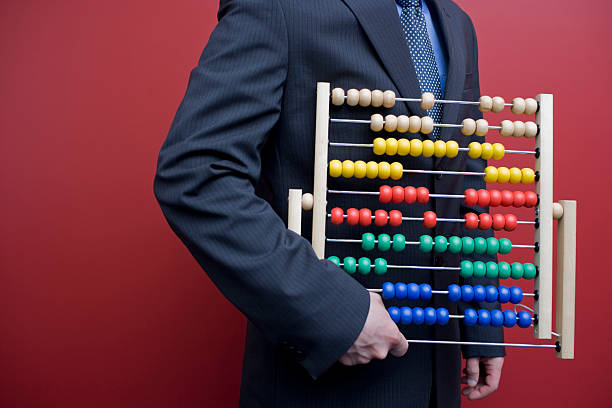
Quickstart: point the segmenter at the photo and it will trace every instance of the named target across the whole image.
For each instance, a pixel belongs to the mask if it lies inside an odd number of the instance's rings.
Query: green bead
[[[369,258],[365,257],[360,257],[358,263],[358,270],[360,274],[365,275],[369,274],[371,271],[371,262]]]
[[[474,240],[470,237],[463,237],[462,240],[462,253],[468,255],[473,254],[475,245]]]
[[[487,249],[487,242],[485,238],[481,237],[477,237],[474,239],[475,253],[478,254],[482,254],[486,253]]]
[[[423,252],[431,252],[433,247],[433,241],[431,236],[427,235],[421,235],[419,239],[420,241],[419,250]]]
[[[378,250],[381,251],[388,251],[391,247],[391,239],[389,235],[387,234],[380,234],[378,237]]]
[[[524,271],[523,278],[526,279],[532,279],[536,277],[537,273],[537,269],[535,265],[531,263],[527,263],[523,264],[523,273]]]
[[[392,247],[393,251],[398,252],[400,252],[404,250],[406,245],[405,243],[406,239],[404,235],[400,234],[395,234],[392,239]]]
[[[487,248],[486,253],[489,255],[494,255],[498,253],[500,248],[499,241],[494,237],[491,237],[487,238]]]
[[[491,261],[486,263],[486,277],[490,279],[493,279],[498,277],[498,267],[497,263]]]
[[[507,254],[511,251],[512,247],[511,241],[509,239],[505,238],[501,238],[499,241],[499,253],[502,254]]]
[[[366,251],[370,251],[374,249],[375,247],[375,238],[374,234],[370,233],[364,233],[362,236],[362,249]]]
[[[449,243],[448,249],[450,253],[456,254],[460,253],[462,249],[462,239],[456,236],[451,236],[448,241]]]
[[[514,262],[511,266],[512,269],[511,276],[514,279],[520,279],[522,278],[524,273],[522,264],[518,262]]]
[[[506,262],[499,262],[498,265],[498,273],[499,279],[506,279],[510,277],[511,275],[511,265]]]
[[[339,266],[340,262],[340,259],[336,256],[331,256],[327,258],[329,259],[328,260],[332,262],[337,266]]]
[[[446,252],[448,246],[448,242],[445,236],[436,236],[434,239],[435,244],[434,245],[434,251],[438,253],[441,253]]]
[[[387,271],[387,262],[385,259],[381,258],[376,258],[374,262],[374,273],[378,275],[382,275],[386,273]]]
[[[477,261],[473,262],[473,267],[474,271],[473,276],[477,278],[481,278],[485,276],[487,271],[487,268],[484,262],[480,261]]]
[[[472,262],[468,260],[462,260],[460,264],[461,269],[460,274],[461,277],[465,278],[469,278],[473,276],[474,268],[474,266]]]
[[[356,262],[355,258],[351,257],[345,257],[343,261],[344,265],[344,270],[348,273],[353,275],[356,271]]]

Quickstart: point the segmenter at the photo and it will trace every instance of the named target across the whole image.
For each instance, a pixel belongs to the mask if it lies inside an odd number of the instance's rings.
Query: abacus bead
[[[398,140],[398,155],[403,156],[407,156],[410,152],[410,142],[407,138],[402,138]]]
[[[535,173],[533,169],[529,168],[524,168],[522,169],[521,170],[522,174],[521,183],[524,184],[530,184],[534,182],[535,178]]]
[[[446,156],[446,143],[442,140],[436,140],[434,143],[434,156],[438,158],[442,158],[442,157]]]
[[[342,169],[342,176],[346,178],[350,178],[353,177],[354,173],[354,162],[350,160],[344,160],[342,164],[343,168]]]
[[[387,234],[379,234],[378,239],[378,250],[382,252],[385,252],[389,250],[391,246],[391,239],[389,235]]]
[[[488,122],[484,119],[478,119],[476,122],[476,133],[475,131],[476,136],[485,136],[488,132],[488,126],[489,126]]]
[[[481,261],[474,261],[473,264],[474,268],[474,272],[473,276],[477,278],[481,278],[485,276],[487,268],[485,263]]]
[[[433,248],[433,241],[431,236],[427,235],[421,235],[419,239],[420,242],[419,246],[419,250],[422,252],[431,252]]]
[[[485,288],[486,298],[485,296],[485,301],[489,303],[497,302],[498,298],[498,290],[495,286],[491,285],[487,285]]]
[[[536,100],[532,98],[526,98],[525,101],[526,107],[525,105],[525,110],[524,114],[531,115],[536,113],[538,109],[538,104]]]
[[[462,248],[462,241],[460,237],[456,236],[451,236],[448,240],[449,245],[448,246],[448,250],[450,253],[457,254],[461,252]]]
[[[393,283],[389,282],[384,282],[382,286],[382,298],[385,300],[395,299],[395,286]]]
[[[390,175],[391,179],[395,180],[399,180],[402,177],[403,173],[403,166],[398,162],[392,162],[390,166]]]
[[[497,168],[498,172],[498,177],[497,182],[501,184],[506,183],[510,180],[510,174],[511,176],[510,170],[506,167],[502,167]]]
[[[375,179],[378,175],[378,163],[377,163],[373,161],[369,161],[366,165],[366,177],[370,179]]]
[[[424,321],[426,325],[433,325],[436,323],[437,319],[436,310],[432,307],[426,307],[424,310]]]
[[[374,139],[373,144],[373,153],[377,155],[381,155],[385,154],[386,150],[386,142],[384,138],[379,137]]]
[[[491,146],[493,150],[492,157],[494,160],[498,160],[502,159],[505,155],[505,150],[504,146],[500,143],[495,143]]]
[[[401,234],[396,234],[393,236],[392,243],[392,247],[393,251],[398,252],[400,252],[404,250],[406,245],[405,236]]]
[[[390,176],[391,168],[390,170],[390,165],[387,161],[383,161],[378,163],[378,176],[379,178],[384,180],[389,178]]]
[[[330,176],[336,178],[341,176],[342,174],[342,162],[338,160],[331,160],[329,164],[329,172]]]
[[[412,204],[416,202],[417,198],[417,191],[414,187],[410,186],[406,186],[404,189],[404,202],[407,204]]]
[[[476,229],[478,226],[479,220],[478,216],[474,213],[466,213],[464,217],[465,219],[465,228],[471,230]]]
[[[362,249],[366,251],[370,251],[374,249],[375,247],[375,238],[374,234],[370,233],[364,233],[362,236]]]
[[[385,153],[392,156],[397,154],[398,147],[398,143],[397,139],[393,138],[388,138],[386,141],[386,149]]]
[[[390,186],[386,185],[381,185],[379,188],[379,202],[384,203],[390,203],[394,196],[394,191]],[[402,195],[403,197],[403,193],[402,191]]]
[[[525,133],[524,137],[527,138],[534,138],[538,133],[538,127],[534,122],[528,121],[529,122],[525,122]]]
[[[513,214],[506,214],[505,217],[505,224],[504,229],[507,231],[512,231],[517,228],[518,222],[517,217]]]
[[[400,308],[400,323],[406,325],[408,325],[412,323],[412,309],[409,307],[404,306]]]
[[[478,319],[478,315],[476,311],[473,309],[469,308],[464,310],[464,324],[467,326],[473,326],[477,323]]]
[[[499,246],[500,244],[499,253],[502,254],[507,254],[511,251],[512,247],[512,244],[510,240],[506,238],[503,238],[499,239]]]
[[[412,133],[417,133],[420,131],[421,127],[421,118],[418,116],[414,115],[409,117],[409,132]]]
[[[518,97],[513,99],[512,104],[511,110],[513,114],[519,115],[524,114],[526,106],[526,103],[524,99]]]
[[[361,179],[365,177],[367,172],[367,167],[365,162],[361,160],[359,160],[354,163],[354,177],[357,178]]]
[[[493,100],[491,97],[482,95],[479,100],[479,108],[480,112],[485,113],[490,112],[492,109],[493,104]]]
[[[503,120],[500,125],[501,129],[499,131],[500,135],[503,136],[512,136],[514,132],[514,124],[512,121],[508,120]]]
[[[472,286],[470,285],[463,285],[461,288],[462,293],[461,296],[462,301],[470,303],[474,298],[474,291]]]
[[[417,139],[411,139],[410,144],[410,155],[413,157],[417,157],[421,155],[423,150],[423,144],[421,140]]]
[[[494,255],[498,253],[499,251],[499,240],[494,237],[490,237],[486,239],[487,243],[487,247],[486,252],[489,255]]]
[[[460,276],[464,278],[471,278],[473,275],[474,267],[472,262],[468,260],[462,260],[460,264]]]
[[[481,158],[485,160],[489,160],[493,155],[493,148],[491,144],[487,142],[483,143],[482,143],[481,147],[482,149]]]
[[[396,210],[391,210],[389,213],[389,225],[393,227],[399,227],[402,223],[402,215],[400,211]]]
[[[490,229],[492,225],[492,218],[490,214],[486,213],[481,213],[479,216],[479,229],[484,230]]]
[[[482,154],[482,146],[480,143],[476,142],[471,142],[468,146],[468,157],[475,159],[480,158]]]
[[[429,228],[430,229],[435,227],[437,218],[435,213],[432,211],[428,211],[424,213],[424,220],[423,224],[425,228]]]
[[[450,140],[446,142],[446,156],[449,158],[454,158],[458,156],[459,150],[459,146],[457,142],[453,140]]]
[[[524,273],[523,266],[520,262],[515,262],[511,264],[511,275],[512,279],[520,279],[522,278]]]
[[[478,193],[478,206],[484,207],[489,205],[490,201],[490,194],[487,190],[483,189],[479,189],[477,193]]]
[[[505,286],[499,286],[498,289],[498,302],[504,304],[502,303],[507,303],[510,299],[511,296],[509,288]]]
[[[456,284],[450,284],[448,287],[448,300],[452,302],[455,302],[461,299],[461,287]]]
[[[534,207],[537,205],[538,201],[538,197],[536,193],[532,191],[526,191],[525,194],[525,207],[530,208]],[[525,178],[525,174],[523,171],[523,177],[522,182]]]
[[[358,105],[359,101],[359,91],[356,89],[349,89],[347,92],[347,97],[346,101],[348,106],[354,106]]]
[[[502,206],[507,207],[512,205],[514,201],[514,195],[512,191],[507,190],[503,190],[501,193],[502,199],[502,203],[501,201]]]
[[[491,317],[491,326],[494,327],[501,327],[503,324],[504,320],[504,316],[502,311],[497,309],[494,309],[490,311]]]
[[[390,200],[385,202],[393,201],[391,202],[395,203],[399,203],[403,202],[404,198],[404,188],[400,186],[394,186],[393,188],[386,186],[384,186],[388,188],[388,192],[386,191],[387,194],[389,194]],[[385,199],[387,198],[386,196]]]
[[[504,327],[510,328],[515,326],[517,322],[517,318],[515,312],[511,310],[507,310],[503,312],[504,316]]]
[[[434,97],[433,93],[427,92],[426,92],[422,94],[421,108],[424,110],[431,110],[434,106],[435,97]]]
[[[522,174],[521,170],[513,166],[510,170],[510,180],[509,180],[511,184],[516,184],[520,183],[522,178]]]
[[[368,275],[371,271],[371,262],[369,258],[365,257],[361,257],[358,261],[358,272],[363,275]]]
[[[380,90],[373,90],[371,95],[372,99],[371,102],[371,106],[375,107],[379,107],[383,105],[383,92]]]
[[[434,153],[434,142],[431,140],[427,139],[423,141],[423,146],[422,155],[425,157],[432,157]]]
[[[383,106],[386,108],[390,108],[394,106],[395,104],[395,93],[392,91],[388,90],[383,92]]]
[[[447,309],[443,307],[441,307],[436,309],[436,323],[439,325],[446,325],[449,321],[449,313]]]
[[[476,130],[476,124],[475,120],[470,118],[463,119],[461,131],[463,135],[470,136],[474,134]]]
[[[373,114],[371,117],[370,129],[375,132],[381,132],[384,126],[384,119],[382,115],[380,114]]]
[[[327,258],[329,259],[328,260],[332,262],[337,266],[341,265],[340,264],[340,259],[336,256],[331,256]]]
[[[475,237],[474,240],[474,249],[476,254],[482,254],[486,253],[487,247],[487,243],[485,238],[481,237]]]
[[[495,231],[499,231],[504,229],[505,223],[505,218],[503,214],[495,214],[491,217],[493,217],[493,222],[492,227]]]
[[[359,92],[359,105],[363,107],[365,107],[370,106],[370,105],[372,101],[372,94],[370,90],[368,89],[361,89]]]
[[[335,88],[332,90],[331,97],[331,101],[333,105],[340,106],[344,104],[345,97],[345,93],[343,89],[341,88]]]
[[[501,279],[507,279],[511,274],[511,267],[507,262],[503,262],[503,261],[498,263],[498,278]]]
[[[344,219],[343,215],[343,210],[340,208],[336,207],[331,210],[331,220],[332,224],[337,225],[338,225],[342,224]]]
[[[510,293],[511,297],[510,298],[510,302],[514,304],[517,304],[521,302],[523,298],[523,293],[521,288],[517,286],[512,286],[510,289]]]
[[[375,215],[374,224],[379,227],[383,227],[387,225],[388,221],[388,215],[386,211],[380,209],[375,211]]]
[[[481,309],[479,310],[478,311],[478,325],[481,326],[489,326],[491,322],[491,316],[489,311],[485,309]]]
[[[492,111],[495,113],[499,113],[503,111],[505,103],[504,99],[501,97],[497,96],[492,98]]]
[[[409,129],[409,117],[405,115],[401,115],[397,117],[397,131],[400,133],[404,133],[408,131]]]
[[[397,127],[397,117],[394,115],[386,115],[385,118],[384,130],[388,132],[392,132],[396,131]]]
[[[410,300],[415,300],[419,299],[420,290],[418,285],[415,283],[409,283],[407,286],[407,299]]]
[[[386,273],[387,271],[387,261],[383,258],[376,258],[374,262],[374,273],[378,275],[382,275]]]
[[[468,255],[473,253],[475,248],[475,244],[473,238],[469,237],[465,236],[467,237],[462,237],[462,253]]]
[[[422,300],[427,300],[431,299],[432,295],[432,289],[430,285],[425,283],[423,283],[419,285],[419,298]]]
[[[474,295],[474,301],[477,302],[483,302],[486,298],[486,293],[483,285],[475,285],[474,287],[473,285]]]
[[[343,266],[345,271],[350,274],[354,274],[356,272],[357,268],[357,264],[355,258],[351,257],[345,257],[343,260]]]
[[[371,212],[368,208],[364,208],[359,210],[359,225],[365,227],[371,225],[372,220],[371,216]]]
[[[535,278],[537,274],[537,270],[534,264],[530,263],[527,263],[523,264],[523,278],[526,279],[531,279]]]
[[[392,306],[388,308],[388,312],[392,320],[396,323],[398,323],[400,320],[400,310],[398,307]]]
[[[397,282],[395,285],[395,298],[398,300],[403,300],[407,298],[408,296],[408,285],[402,282]]]
[[[446,252],[448,246],[448,242],[446,238],[446,237],[438,235],[434,239],[434,251],[438,253],[441,253]]]
[[[429,200],[429,190],[425,187],[418,187],[416,190],[416,199],[418,203],[423,204],[427,203]]]
[[[434,122],[432,118],[428,116],[426,116],[421,118],[421,133],[425,134],[429,134],[433,131],[434,127]]]
[[[492,166],[489,166],[485,168],[485,174],[484,178],[485,182],[489,183],[493,183],[497,182],[498,176],[498,169]]]
[[[478,201],[478,192],[474,189],[470,188],[470,189],[465,190],[464,195],[465,195],[464,202],[467,206],[475,206]]]
[[[518,138],[523,137],[525,134],[525,126],[524,122],[520,121],[513,121],[514,129],[512,136]]]
[[[526,328],[530,327],[532,322],[532,318],[529,312],[523,310],[518,312],[517,317],[518,315],[518,321],[517,325],[521,328]]]
[[[420,325],[423,324],[424,320],[424,311],[422,308],[418,307],[414,307],[412,310],[413,315],[412,319],[412,323],[416,325]]]

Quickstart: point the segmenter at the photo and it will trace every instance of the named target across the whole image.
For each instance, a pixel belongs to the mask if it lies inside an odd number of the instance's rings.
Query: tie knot
[[[421,3],[421,0],[396,0],[396,2],[399,6],[403,8],[410,7],[419,7]]]

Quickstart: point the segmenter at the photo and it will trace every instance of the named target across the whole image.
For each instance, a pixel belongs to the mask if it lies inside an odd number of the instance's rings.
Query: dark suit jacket
[[[349,276],[330,262],[316,257],[310,245],[310,214],[304,216],[304,238],[286,229],[288,188],[299,188],[312,192],[316,81],[330,81],[333,87],[393,90],[400,96],[419,97],[420,90],[393,0],[221,0],[218,23],[189,81],[187,92],[160,153],[154,191],[171,228],[178,235],[220,290],[249,320],[244,361],[241,405],[251,407],[405,406],[427,407],[430,399],[440,407],[459,406],[460,348],[449,346],[412,345],[405,357],[376,361],[366,366],[344,367],[336,362],[359,335],[369,309],[368,287],[378,287],[383,281],[428,282],[441,289],[460,279],[455,272],[391,272],[384,276]],[[448,99],[476,100],[479,96],[476,38],[470,18],[450,0],[430,0],[430,8],[440,27],[450,55],[446,95]],[[445,327],[414,326],[401,328],[407,337],[502,341],[501,329],[461,328],[455,320]],[[393,184],[424,186],[435,192],[461,194],[466,187],[484,187],[481,177],[413,175]],[[468,159],[462,152],[456,159],[400,158],[405,168],[463,170],[482,170],[484,161]],[[410,246],[403,253],[384,253],[390,264],[459,265],[458,256],[447,253],[433,256]],[[401,209],[406,216],[421,216],[425,210],[434,209],[440,217],[460,217],[466,210],[460,200],[440,200],[424,205],[404,205]],[[374,136],[366,125],[331,125],[330,140],[371,143]],[[422,234],[469,235],[458,223],[440,223],[435,231],[426,230],[418,223],[406,223],[395,231],[415,238]],[[355,196],[329,196],[330,206],[350,207],[391,208],[372,199]],[[459,123],[465,117],[480,118],[479,112],[470,106],[447,105],[442,116],[445,123]],[[329,179],[329,188],[377,190],[381,180]],[[331,148],[330,158],[381,161],[368,149]],[[355,237],[366,231],[381,232],[376,226],[367,229],[328,225],[327,237]],[[333,117],[370,118],[373,108],[332,107]],[[327,255],[360,257],[360,247],[353,245],[327,245]],[[464,356],[503,356],[503,348],[465,347]],[[457,140],[463,148],[478,137],[466,137],[454,129],[443,129],[440,138]],[[389,113],[426,115],[417,104],[398,103]],[[466,305],[447,304],[443,296],[435,297],[434,304],[447,306],[452,314]]]

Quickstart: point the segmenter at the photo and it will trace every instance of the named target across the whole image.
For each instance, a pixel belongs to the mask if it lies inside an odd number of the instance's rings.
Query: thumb
[[[479,376],[479,364],[480,358],[468,358],[466,361],[466,366],[467,382],[468,386],[473,387],[477,384]]]
[[[393,356],[398,357],[402,357],[407,352],[408,348],[408,343],[406,339],[398,329],[397,332],[396,338],[394,343],[391,347],[389,351]]]

